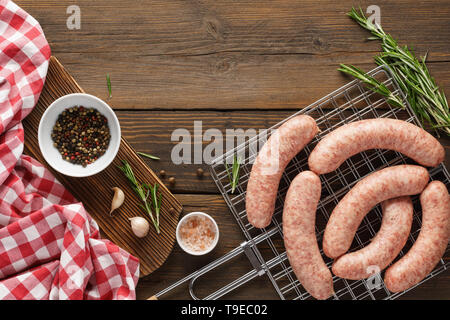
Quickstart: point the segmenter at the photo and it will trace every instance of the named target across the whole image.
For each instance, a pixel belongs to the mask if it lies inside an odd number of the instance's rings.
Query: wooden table
[[[161,156],[161,160],[146,162],[156,172],[164,168],[168,176],[176,176],[176,184],[172,190],[184,206],[184,212],[205,211],[217,219],[222,236],[217,248],[206,257],[190,257],[176,246],[166,263],[157,271],[139,281],[136,294],[139,299],[147,298],[182,277],[224,254],[245,240],[209,174],[199,180],[195,170],[200,167],[207,171],[207,165],[174,165],[170,159],[171,150],[176,143],[171,141],[171,133],[178,128],[186,128],[192,132],[194,120],[203,120],[203,129],[216,128],[224,132],[226,128],[266,128],[349,81],[336,70],[339,63],[355,64],[367,70],[374,67],[372,58],[379,50],[379,42],[364,41],[369,35],[344,15],[355,2],[349,1],[284,0],[274,1],[217,1],[155,0],[151,1],[117,0],[78,1],[62,0],[18,0],[17,3],[40,21],[54,54],[88,93],[104,98],[108,96],[105,77],[108,72],[111,77],[113,97],[109,102],[116,110],[125,136],[137,150]],[[418,55],[429,51],[428,65],[437,82],[450,98],[450,3],[446,1],[376,1],[380,8],[383,28],[404,43],[413,47]],[[196,290],[199,295],[206,294],[250,270],[249,262],[239,259],[203,281]],[[446,272],[406,294],[403,298],[428,299],[450,299],[450,273]],[[269,299],[278,297],[267,278],[261,277],[225,297]],[[66,8],[76,3],[81,9],[81,30],[68,30],[66,26]],[[183,287],[165,298],[189,298],[187,288]],[[450,138],[440,138],[447,151],[446,165],[450,167]],[[374,1],[362,1],[364,9]]]

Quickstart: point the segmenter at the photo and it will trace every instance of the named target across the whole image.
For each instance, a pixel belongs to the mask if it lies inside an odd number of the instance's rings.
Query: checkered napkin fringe
[[[50,56],[50,48],[37,21],[11,1],[0,0],[0,205],[0,299],[135,299],[135,289],[139,274],[139,263],[137,259],[108,240],[100,239],[98,226],[85,210],[82,204],[77,202],[46,168],[29,156],[22,155],[24,140],[24,132],[21,121],[32,110],[38,99],[44,84]]]

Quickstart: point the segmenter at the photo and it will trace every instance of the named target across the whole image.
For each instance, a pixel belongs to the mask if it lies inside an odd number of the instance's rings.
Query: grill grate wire
[[[403,109],[391,107],[384,98],[365,88],[359,80],[354,80],[280,122],[212,161],[210,168],[212,177],[247,241],[223,256],[180,280],[156,294],[159,298],[188,281],[190,295],[195,299],[199,299],[194,292],[194,284],[200,277],[240,255],[245,254],[254,268],[244,275],[205,297],[202,299],[217,299],[234,290],[257,277],[266,275],[281,299],[302,300],[312,298],[297,279],[289,263],[283,243],[282,224],[281,219],[284,199],[291,181],[300,172],[308,169],[307,160],[310,153],[318,142],[327,134],[341,125],[355,121],[372,118],[391,118],[400,119],[421,126],[419,119],[413,113],[403,93],[393,79],[388,69],[378,67],[368,73],[383,83],[395,94],[400,95],[407,108]],[[291,118],[300,114],[307,114],[314,118],[321,131],[288,165],[283,173],[277,195],[277,200],[271,225],[267,228],[259,229],[255,228],[248,222],[245,209],[246,188],[252,165],[258,150],[274,130]],[[360,180],[372,172],[389,166],[401,164],[413,164],[413,161],[394,151],[384,150],[372,150],[363,152],[348,159],[334,172],[320,176],[322,184],[322,194],[317,208],[316,221],[316,237],[321,244],[324,230],[330,214],[342,197]],[[450,267],[450,248],[447,248],[445,254],[433,271],[419,283],[404,292],[394,293],[389,292],[383,282],[383,272],[368,279],[355,281],[347,280],[333,276],[335,294],[330,299],[340,300],[355,299],[395,299],[446,270]],[[379,204],[365,217],[358,229],[350,251],[358,250],[368,244],[377,232],[381,224],[382,214]],[[412,197],[414,208],[412,229],[406,244],[395,261],[403,256],[415,242],[421,228],[421,210],[418,195]],[[231,195],[231,186],[225,164],[231,164],[236,153],[241,159],[240,174],[235,193]],[[450,176],[445,166],[443,164],[429,170],[431,180],[441,180],[450,190]],[[327,266],[331,268],[332,261],[321,252]]]
[[[393,93],[402,96],[406,109],[394,108],[388,104],[384,98],[365,88],[360,81],[355,80],[333,92],[214,160],[210,167],[211,174],[234,217],[265,272],[281,299],[307,299],[311,297],[301,285],[290,267],[283,245],[279,245],[282,234],[282,224],[281,220],[284,198],[291,181],[301,171],[308,170],[307,159],[316,144],[327,134],[341,125],[355,121],[372,118],[391,118],[400,119],[421,126],[420,122],[411,110],[404,95],[386,69],[379,67],[369,73],[384,83]],[[276,205],[271,225],[267,228],[261,229],[254,228],[247,220],[245,208],[246,187],[252,166],[259,146],[263,144],[272,131],[291,118],[300,114],[305,114],[314,117],[321,131],[288,165],[283,173],[278,192]],[[332,210],[343,196],[360,180],[372,172],[393,165],[415,163],[397,152],[386,150],[370,150],[351,157],[334,172],[320,176],[322,184],[322,196],[317,208],[316,225],[317,238],[320,244],[326,223]],[[333,276],[335,292],[333,299],[395,299],[411,289],[398,293],[389,293],[382,280],[382,274],[371,279],[352,281]],[[351,251],[357,250],[368,244],[379,228],[382,216],[381,209],[378,205],[365,217],[356,234]],[[407,243],[398,256],[403,256],[413,244],[419,233],[421,222],[421,211],[418,196],[413,196],[414,210],[413,226]],[[234,154],[240,156],[241,167],[239,180],[235,193],[231,195],[231,186],[225,165],[232,163]],[[450,175],[442,163],[439,167],[430,169],[431,180],[439,180],[450,187]],[[415,287],[439,274],[449,267],[450,250],[447,248],[444,256],[434,270]],[[332,261],[321,252],[327,265],[331,267]],[[206,298],[217,298],[220,296],[213,294]],[[269,252],[260,248],[264,245],[269,248]],[[238,282],[229,292],[242,284]],[[374,287],[377,280],[380,285]],[[253,240],[258,237],[258,244]]]

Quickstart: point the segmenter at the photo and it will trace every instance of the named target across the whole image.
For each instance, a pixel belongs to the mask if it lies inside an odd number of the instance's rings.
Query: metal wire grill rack
[[[259,275],[267,275],[281,299],[306,299],[311,298],[296,278],[289,264],[282,241],[282,212],[285,195],[292,179],[300,172],[308,169],[307,159],[316,144],[329,132],[346,123],[369,118],[397,118],[421,126],[420,122],[411,110],[404,95],[385,68],[379,67],[369,73],[384,83],[395,94],[401,96],[407,108],[403,109],[391,107],[384,98],[369,90],[359,81],[355,80],[331,93],[321,99],[214,160],[210,167],[212,176],[225,200],[247,240],[246,245],[252,249],[252,263],[256,270],[207,297],[211,299],[217,298]],[[246,187],[251,168],[258,151],[270,135],[272,131],[291,118],[300,114],[306,114],[314,117],[321,131],[310,144],[290,162],[282,176],[277,196],[276,206],[271,225],[264,229],[257,229],[248,223],[245,208]],[[396,152],[387,150],[370,150],[351,157],[334,172],[321,176],[322,188],[322,195],[318,206],[316,220],[316,231],[319,244],[330,213],[342,197],[361,179],[372,172],[388,166],[405,163],[413,163],[411,160]],[[334,276],[335,299],[394,299],[407,292],[390,293],[383,284],[382,273],[368,279],[357,281],[346,280]],[[351,250],[357,250],[368,244],[380,227],[382,214],[378,205],[365,217],[356,234]],[[417,195],[413,198],[414,208],[414,216],[412,229],[407,243],[397,259],[405,254],[417,238],[421,224],[421,209]],[[241,164],[239,182],[233,195],[226,165],[232,163],[234,155],[238,156]],[[419,285],[450,267],[450,249],[447,250],[443,258],[436,267]],[[450,176],[444,165],[430,170],[431,179],[443,181],[450,189]],[[209,270],[204,270],[191,278],[191,295],[195,298],[192,290],[193,282]],[[228,260],[211,263],[211,269]],[[331,267],[332,261],[322,254],[327,265]],[[243,250],[229,253],[234,256]],[[271,250],[261,250],[263,246]]]

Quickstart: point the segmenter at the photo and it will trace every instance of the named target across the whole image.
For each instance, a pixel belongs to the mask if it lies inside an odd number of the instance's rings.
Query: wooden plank
[[[171,155],[172,150],[179,141],[171,141],[171,136],[175,129],[186,128],[193,136],[194,132],[194,121],[202,121],[203,132],[209,129],[217,129],[225,135],[227,129],[240,129],[244,130],[253,129],[266,129],[292,114],[293,110],[272,111],[199,111],[194,113],[185,111],[175,111],[171,112],[161,111],[118,111],[117,115],[121,124],[123,136],[131,143],[136,150],[156,155],[162,157],[160,161],[143,159],[157,174],[160,170],[164,170],[168,173],[162,181],[168,185],[172,192],[177,193],[218,193],[217,188],[208,172],[208,166],[204,164],[186,164],[176,165],[172,162]],[[450,168],[450,137],[441,137],[440,141],[446,147],[446,165]],[[198,178],[196,172],[197,168],[204,168],[205,174],[202,180]],[[170,176],[176,177],[176,185],[171,188],[167,183]],[[332,124],[337,120],[330,119]],[[205,145],[209,143],[205,141]]]
[[[102,232],[110,239],[124,249],[140,259],[140,266],[141,276],[148,275],[159,267],[169,255],[175,242],[175,231],[182,208],[180,204],[152,171],[143,162],[126,140],[122,136],[121,145],[116,158],[109,167],[94,176],[83,178],[76,178],[65,176],[49,168],[55,176],[83,205],[100,226]],[[47,80],[37,105],[24,121],[25,137],[25,153],[32,156],[42,163],[46,163],[39,149],[37,137],[37,131],[42,114],[53,100],[66,94],[83,91],[57,60],[51,57]],[[160,217],[161,234],[157,234],[152,225],[148,235],[143,238],[137,238],[131,230],[128,218],[136,216],[147,217],[139,206],[140,201],[131,187],[126,178],[116,166],[121,165],[121,160],[127,160],[132,167],[138,180],[153,184],[158,183],[161,187],[162,201]],[[119,187],[125,192],[126,200],[120,209],[119,208],[111,218],[109,214],[112,197],[111,187]],[[173,213],[169,210],[173,208]]]
[[[111,74],[114,98],[109,103],[116,109],[126,109],[119,113],[123,134],[137,150],[155,153],[164,157],[160,162],[144,160],[157,172],[161,167],[177,178],[177,184],[172,190],[179,193],[177,197],[185,206],[185,212],[200,210],[213,214],[229,241],[220,242],[215,251],[205,257],[189,257],[176,246],[167,263],[151,275],[140,280],[137,291],[138,298],[146,298],[184,276],[227,252],[241,241],[242,236],[221,197],[213,194],[203,195],[198,193],[218,193],[209,175],[200,180],[195,176],[196,165],[173,165],[169,155],[174,143],[170,143],[170,134],[175,128],[192,126],[194,120],[204,120],[205,128],[216,127],[222,130],[229,128],[269,127],[301,107],[309,104],[348,81],[335,70],[340,62],[356,64],[367,70],[373,68],[372,57],[379,49],[379,43],[364,41],[368,34],[344,16],[354,2],[348,1],[282,0],[278,1],[262,0],[256,6],[253,0],[242,0],[234,2],[165,0],[144,1],[118,0],[78,1],[60,0],[17,0],[16,2],[39,20],[54,52],[88,92],[103,98],[107,96],[105,73]],[[429,63],[432,74],[450,97],[450,45],[448,41],[450,33],[450,2],[443,0],[436,1],[382,0],[377,2],[381,9],[383,27],[403,43],[413,46],[420,55],[430,50]],[[449,296],[450,277],[446,272],[402,296],[417,299],[441,299]],[[221,271],[199,288],[199,297],[212,291],[212,286],[223,285],[247,271],[245,261],[237,261],[227,270]],[[227,298],[254,298],[257,291],[258,299],[278,298],[272,287],[263,276]],[[66,8],[73,4],[79,5],[82,12],[82,30],[70,31],[66,29]],[[276,111],[221,112],[227,109],[280,109]],[[447,150],[446,165],[450,164],[450,139],[441,139]],[[167,298],[189,298],[186,288]],[[360,5],[364,8],[374,3],[361,0]],[[158,111],[184,108],[186,112]],[[192,115],[193,108],[207,110]],[[130,109],[157,110],[146,113]]]
[[[209,255],[198,257],[191,256],[185,253],[176,245],[171,255],[163,266],[149,276],[140,280],[137,289],[138,299],[146,299],[172,284],[178,280],[228,252],[245,240],[239,228],[227,207],[222,197],[218,195],[178,194],[177,199],[183,204],[185,213],[193,211],[204,211],[213,216],[217,222],[222,236],[219,240],[218,246]],[[223,267],[199,279],[194,288],[194,292],[200,297],[204,297],[216,290],[248,272],[251,267],[246,257],[240,256]],[[442,273],[402,296],[401,299],[442,299],[448,296],[450,285],[450,274]],[[279,298],[272,285],[266,276],[262,276],[255,279],[238,289],[225,296],[224,299],[275,299]],[[187,284],[161,297],[161,299],[190,299]],[[267,243],[260,247],[261,251],[267,253],[271,251]],[[282,245],[277,243],[277,250],[283,250]]]
[[[198,192],[206,192],[196,188],[208,185],[207,192],[217,192],[215,185],[208,175],[200,181],[195,175],[195,165],[179,166],[173,166],[170,157],[170,151],[175,143],[169,143],[171,134],[176,128],[186,128],[192,132],[193,120],[203,120],[203,130],[217,128],[224,132],[228,128],[240,128],[244,129],[255,128],[267,128],[293,113],[291,109],[282,111],[231,111],[227,112],[213,111],[206,111],[198,112],[194,115],[190,112],[180,111],[167,113],[163,111],[148,112],[142,111],[119,111],[118,115],[121,122],[124,137],[139,150],[159,155],[162,159],[158,161],[146,161],[153,167],[160,166],[171,174],[172,170],[177,178],[176,191],[194,189]],[[206,257],[187,257],[178,247],[170,257],[168,261],[160,271],[140,282],[138,289],[140,297],[144,298],[156,292],[156,288],[162,288],[227,252],[244,240],[242,235],[220,195],[191,195],[178,195],[180,202],[185,204],[184,211],[204,211],[214,214],[220,225],[221,233],[226,235],[227,242],[221,242],[215,251]],[[245,257],[240,257],[233,266],[224,271],[219,271],[210,275],[214,280],[207,285],[200,285],[198,295],[205,295],[229,281],[245,273],[249,267]],[[276,298],[276,294],[267,279],[262,277],[244,287],[242,292],[238,291],[229,296],[235,298],[252,298],[257,287],[262,287],[267,289],[264,293],[265,298]],[[186,297],[187,291],[183,291],[173,296],[178,298]],[[52,87],[53,78],[50,73],[47,87]],[[267,246],[260,249],[266,252],[270,250]],[[46,100],[46,94],[42,95],[42,101]],[[449,147],[448,139],[442,139]]]
[[[346,79],[335,70],[339,63],[352,63],[368,70],[374,66],[372,56],[379,51],[379,43],[364,41],[370,35],[344,15],[355,2],[326,0],[320,2],[320,8],[315,0],[303,0],[259,1],[257,6],[251,1],[220,2],[216,1],[177,1],[173,0],[141,1],[120,0],[76,1],[81,9],[81,30],[66,29],[66,9],[73,1],[46,0],[37,2],[33,0],[18,0],[19,4],[39,20],[55,54],[88,92],[103,98],[107,96],[105,74],[110,73],[113,87],[112,105],[116,108],[161,109],[295,109],[305,106],[345,83]],[[404,43],[410,44],[420,55],[429,51],[430,68],[437,81],[450,97],[450,42],[450,6],[448,1],[401,1],[379,1],[383,27]],[[364,0],[360,5],[364,8],[373,3]]]

